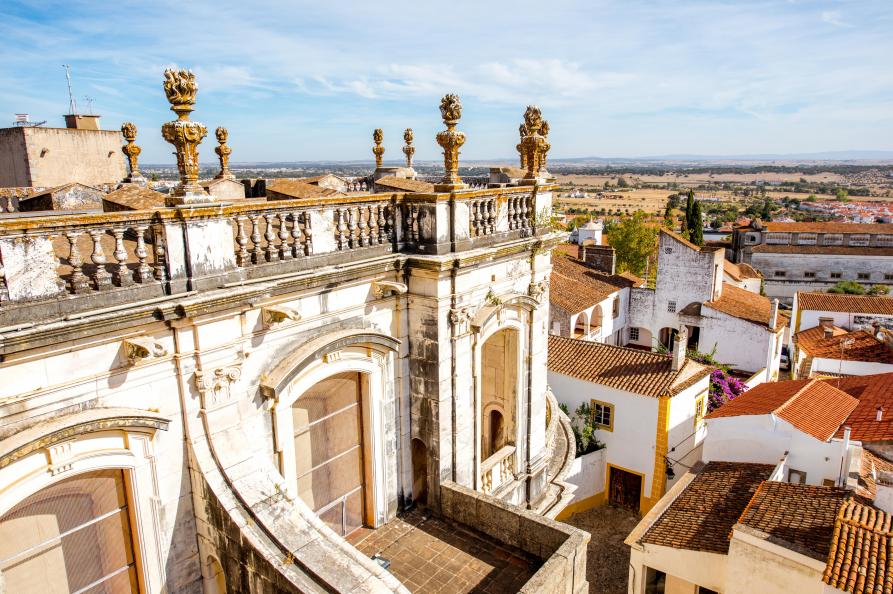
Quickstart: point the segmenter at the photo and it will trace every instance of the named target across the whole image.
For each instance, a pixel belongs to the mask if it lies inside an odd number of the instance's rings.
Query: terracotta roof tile
[[[829,441],[838,431],[858,405],[858,401],[853,397],[822,380],[794,380],[761,384],[754,387],[710,413],[706,418],[710,419],[739,416],[774,414],[800,430],[822,441]]]
[[[563,243],[555,246],[553,252],[553,256],[556,255],[561,254],[575,258],[579,255],[579,247],[575,244],[567,243]]]
[[[849,233],[860,234],[876,234],[893,233],[893,224],[865,223],[816,222],[773,222],[763,222],[763,229],[769,232],[812,233],[836,233],[845,234]]]
[[[134,184],[123,184],[120,188],[107,194],[103,197],[103,201],[130,210],[143,210],[164,207],[165,203],[165,194]]]
[[[686,239],[681,235],[673,231],[666,228],[661,228],[659,233],[665,234],[686,246],[696,251],[713,252],[721,248],[709,245],[699,246]]]
[[[392,189],[403,192],[424,193],[432,193],[434,190],[434,184],[419,180],[415,180],[393,176],[383,176],[374,182],[376,187],[380,186],[386,188]]]
[[[783,541],[783,546],[822,561],[827,558],[831,545],[836,517],[841,506],[849,495],[847,489],[772,481],[765,481],[759,487],[737,522],[766,534],[775,541]]]
[[[760,484],[768,478],[774,469],[773,465],[714,461],[707,464],[700,470],[692,481],[667,508],[642,537],[640,542],[682,549],[724,554],[728,552],[731,531],[750,501]]]
[[[762,278],[762,275],[751,266],[745,263],[736,264],[726,260],[723,261],[724,272],[737,281],[741,281],[747,279]]]
[[[709,375],[711,368],[688,359],[679,371],[671,370],[672,359],[669,355],[550,335],[548,346],[548,367],[549,371],[617,389],[648,396],[658,397],[675,394]]]
[[[552,264],[553,268],[550,277],[550,302],[570,313],[578,313],[608,298],[614,293],[623,288],[633,286],[633,281],[619,275],[610,275],[590,268],[577,259],[557,253],[553,255]]]
[[[731,316],[751,322],[768,328],[772,306],[772,302],[766,297],[735,286],[728,283],[723,283],[722,293],[719,298],[705,303],[702,305]],[[787,324],[788,318],[779,312],[774,330],[778,331]]]
[[[283,197],[287,199],[292,198],[300,199],[324,197],[341,195],[341,193],[328,188],[324,188],[304,182],[299,180],[286,178],[277,178],[269,181],[266,186],[268,197],[272,194],[271,198]]]
[[[893,247],[847,246],[827,246],[793,245],[761,244],[753,247],[752,253],[761,253],[800,254],[866,256],[893,256]]]
[[[821,311],[855,313],[893,315],[893,297],[825,293],[805,292],[798,292],[796,299],[799,310]]]
[[[825,338],[825,328],[818,326],[796,333],[793,338],[797,346],[810,356],[838,360],[883,363],[893,363],[893,351],[883,342],[868,332],[860,330],[851,332],[835,327],[831,329],[832,336]],[[850,343],[844,345],[844,340]]]
[[[893,522],[890,515],[870,505],[852,499],[847,501],[840,507],[835,524],[831,546],[822,580],[830,586],[855,594],[881,593],[888,594],[893,590],[893,571],[890,566],[893,558]]]
[[[889,472],[893,471],[893,462],[874,452],[868,449],[863,447],[860,465],[857,493],[869,499],[875,499],[877,488],[877,477],[880,472]]]
[[[845,424],[851,428],[851,438],[858,441],[869,442],[874,441],[893,440],[893,373],[845,377],[820,380],[847,393],[858,400],[858,404],[846,420]],[[881,421],[877,420],[877,407],[882,407],[884,411]],[[844,430],[840,429],[838,433],[838,437],[842,436]]]

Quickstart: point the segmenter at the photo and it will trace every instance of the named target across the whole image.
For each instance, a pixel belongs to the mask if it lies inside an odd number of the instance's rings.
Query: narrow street
[[[587,578],[590,583],[590,594],[626,594],[629,556],[629,549],[623,542],[639,521],[639,517],[631,511],[621,508],[607,505],[576,514],[564,522],[589,532],[592,536],[588,546],[587,567]]]

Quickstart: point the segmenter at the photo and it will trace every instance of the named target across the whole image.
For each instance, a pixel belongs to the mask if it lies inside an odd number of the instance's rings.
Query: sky
[[[71,66],[75,98],[86,112],[88,95],[106,130],[132,120],[138,127],[143,163],[172,163],[171,147],[161,139],[160,124],[173,118],[161,87],[165,67],[191,68],[200,88],[193,118],[209,126],[209,135],[202,146],[202,162],[213,162],[213,128],[227,126],[233,162],[372,159],[372,129],[383,128],[387,159],[399,159],[404,127],[414,128],[417,160],[440,159],[434,136],[443,127],[437,106],[443,93],[458,92],[465,107],[459,127],[468,136],[460,158],[474,160],[513,158],[525,105],[538,104],[551,127],[551,158],[644,156],[688,153],[710,155],[893,149],[893,0],[638,1],[634,0],[467,1],[243,0],[152,0],[107,2],[2,0],[0,10],[0,127],[21,111],[59,127],[69,106],[63,63]]]

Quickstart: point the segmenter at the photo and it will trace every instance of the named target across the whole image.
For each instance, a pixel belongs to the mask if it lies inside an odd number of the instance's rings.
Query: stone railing
[[[370,194],[303,200],[275,200],[252,199],[193,207],[105,213],[39,213],[0,219],[0,327],[26,319],[41,319],[136,301],[310,270],[329,265],[343,265],[393,253],[416,254],[446,254],[547,233],[548,227],[536,227],[537,213],[550,213],[552,186],[525,186],[438,194]],[[21,307],[37,308],[28,315],[12,313]]]
[[[500,486],[512,481],[514,478],[515,454],[516,448],[512,445],[506,445],[481,463],[481,488],[484,493],[491,494],[498,490]]]

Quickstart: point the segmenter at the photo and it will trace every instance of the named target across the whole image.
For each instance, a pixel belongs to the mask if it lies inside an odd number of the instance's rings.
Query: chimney
[[[876,408],[876,422],[877,420],[879,422],[883,420],[884,409],[881,405]]]
[[[877,473],[876,485],[877,489],[874,501],[874,506],[889,514],[893,513],[893,472],[889,471],[881,471]]]
[[[779,301],[777,298],[773,300],[771,306],[769,322],[769,326],[770,330],[774,330],[776,327],[778,319]]]
[[[824,328],[832,328],[833,330],[833,318],[827,317],[820,317],[819,320],[819,326],[823,327]]]
[[[676,371],[680,370],[684,363],[686,358],[686,350],[688,339],[688,331],[686,326],[682,326],[674,339],[672,353],[671,370]]]
[[[823,328],[823,334],[824,338],[832,338],[834,334],[834,332],[832,328],[826,326],[824,327]]]
[[[616,270],[616,254],[614,248],[610,246],[604,246],[588,243],[579,247],[581,255],[580,259],[584,261],[587,265],[596,270],[607,274],[614,275]]]

